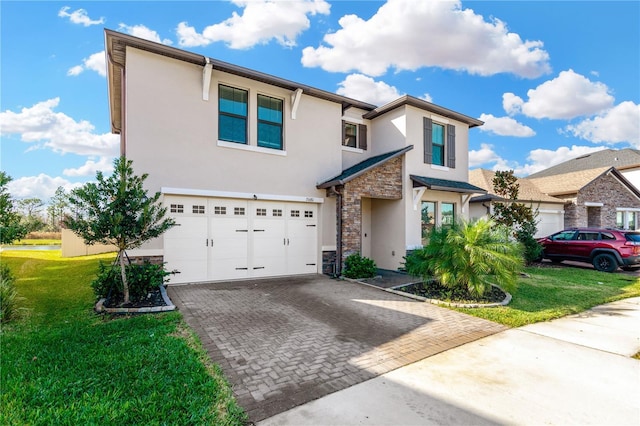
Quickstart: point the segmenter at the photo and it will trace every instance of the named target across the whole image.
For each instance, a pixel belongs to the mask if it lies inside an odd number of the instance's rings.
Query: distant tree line
[[[3,171],[0,171],[0,243],[7,244],[20,239],[33,232],[60,232],[65,218],[69,213],[69,196],[62,187],[58,187],[53,197],[46,203],[41,199],[35,197],[15,200],[8,191],[7,184],[13,179]]]

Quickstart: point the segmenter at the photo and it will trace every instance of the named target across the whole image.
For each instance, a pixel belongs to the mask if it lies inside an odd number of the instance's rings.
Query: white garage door
[[[182,272],[171,278],[171,283],[178,283],[313,273],[318,272],[317,204],[213,198],[165,196],[165,204],[173,217],[180,225],[167,232],[164,239],[164,252],[167,269]]]
[[[538,213],[537,234],[534,236],[538,238],[547,236],[564,229],[564,216],[562,211],[542,211],[541,209]]]

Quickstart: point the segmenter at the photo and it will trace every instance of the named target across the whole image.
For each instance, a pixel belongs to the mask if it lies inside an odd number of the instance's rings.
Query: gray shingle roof
[[[371,157],[357,164],[346,169],[339,175],[317,185],[319,189],[331,187],[337,185],[341,185],[386,162],[405,153],[413,148],[413,145],[406,146],[408,147]]]
[[[410,175],[410,177],[417,186],[424,186],[428,188],[426,189],[445,191],[463,193],[485,193],[487,192],[483,189],[465,182],[442,179]]]
[[[629,166],[640,165],[640,150],[628,148],[627,149],[617,150],[607,149],[584,155],[564,162],[528,176],[530,178],[540,178],[582,171],[587,170],[614,167],[619,170]]]

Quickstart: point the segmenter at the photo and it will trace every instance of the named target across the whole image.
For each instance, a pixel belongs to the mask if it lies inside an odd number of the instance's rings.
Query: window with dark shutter
[[[361,123],[358,127],[358,133],[359,131],[358,140],[358,148],[362,149],[363,150],[367,150],[367,126]]]
[[[425,117],[423,119],[423,137],[424,159],[424,164],[432,164],[432,119]]]
[[[446,144],[447,156],[447,167],[455,168],[455,126],[450,124],[447,127],[447,140]]]
[[[342,123],[342,145],[348,147],[357,148],[357,132],[358,126],[354,124],[347,122],[343,120]]]

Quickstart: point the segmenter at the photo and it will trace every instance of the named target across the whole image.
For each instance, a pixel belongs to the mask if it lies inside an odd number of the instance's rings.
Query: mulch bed
[[[104,303],[104,307],[109,308],[141,308],[146,307],[167,306],[158,287],[147,294],[148,295],[137,300],[133,300],[129,303],[123,304],[124,299],[122,294],[117,294],[106,299]]]
[[[482,297],[476,297],[472,296],[467,292],[455,292],[432,281],[433,282],[411,284],[404,286],[394,288],[396,290],[412,294],[430,299],[435,299],[448,302],[463,303],[500,303],[505,299],[506,293],[497,287],[491,286]]]

